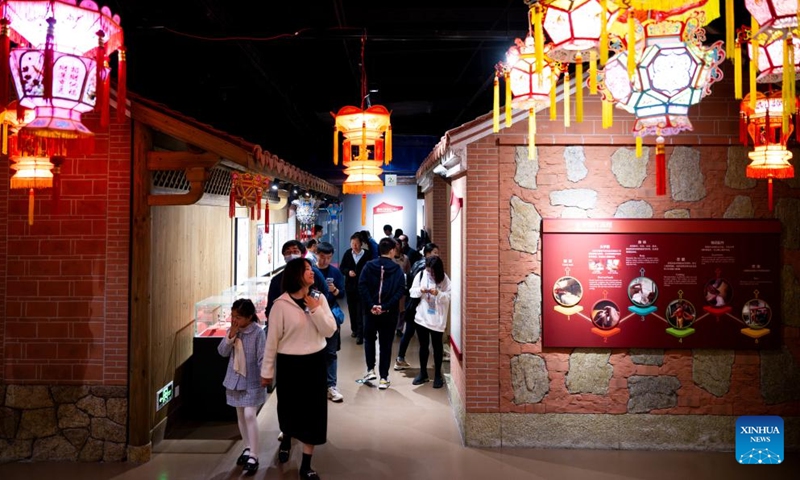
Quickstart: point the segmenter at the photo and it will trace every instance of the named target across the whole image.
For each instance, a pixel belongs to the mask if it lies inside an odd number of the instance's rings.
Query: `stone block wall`
[[[0,459],[0,463],[23,460],[42,461],[77,461],[88,462],[124,460],[127,441],[127,388],[120,386],[77,386],[12,385],[0,387]]]

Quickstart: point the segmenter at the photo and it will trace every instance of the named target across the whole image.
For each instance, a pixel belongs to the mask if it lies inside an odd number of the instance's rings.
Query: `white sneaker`
[[[343,401],[343,395],[339,392],[335,386],[331,386],[333,387],[328,387],[327,392],[328,399],[332,401],[333,402],[338,403]]]
[[[365,382],[371,381],[377,379],[377,376],[375,372],[374,368],[372,369],[367,371],[362,380]]]
[[[391,384],[391,383],[388,379],[384,378],[383,378],[381,379],[380,379],[378,388],[381,389],[388,389]]]

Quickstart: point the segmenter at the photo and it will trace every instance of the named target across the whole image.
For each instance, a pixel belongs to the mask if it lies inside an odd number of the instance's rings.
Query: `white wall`
[[[399,185],[392,187],[384,187],[384,192],[380,194],[367,195],[367,216],[365,225],[361,225],[361,196],[353,194],[344,195],[342,221],[339,227],[340,240],[334,255],[338,262],[345,250],[349,248],[350,237],[354,232],[364,230],[372,231],[373,222],[372,213],[372,208],[383,202],[403,206],[401,224],[391,226],[395,229],[400,228],[409,238],[413,247],[418,232],[417,221],[417,185]],[[377,242],[381,238],[376,238]]]

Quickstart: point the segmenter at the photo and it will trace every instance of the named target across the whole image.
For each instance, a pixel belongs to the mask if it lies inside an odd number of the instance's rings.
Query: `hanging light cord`
[[[365,28],[361,40],[360,60],[361,80],[361,109],[364,110],[365,104],[367,100],[368,96],[367,89],[367,77],[365,65],[365,47],[367,36]]]

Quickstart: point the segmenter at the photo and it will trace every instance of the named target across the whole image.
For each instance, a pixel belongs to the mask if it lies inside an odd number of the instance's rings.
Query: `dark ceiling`
[[[525,34],[527,8],[522,0],[461,2],[439,1],[386,2],[382,1],[338,0],[311,2],[241,2],[229,0],[117,0],[108,5],[121,16],[128,48],[130,90],[261,146],[300,167],[326,177],[332,173],[332,115],[344,105],[361,105],[361,46],[365,36],[364,54],[369,102],[390,108],[396,145],[401,148],[404,135],[430,135],[415,152],[417,165],[444,132],[487,112],[491,107],[491,78],[494,66],[516,37]]]
[[[363,40],[369,102],[390,108],[396,147],[402,148],[403,136],[422,135],[430,137],[406,141],[417,146],[397,155],[414,169],[446,131],[491,110],[493,68],[516,39],[527,32],[527,7],[523,0],[479,0],[468,2],[437,0],[396,2],[351,0],[336,0],[304,2],[211,0],[115,0],[106,4],[122,18],[128,49],[130,90],[256,144],[286,160],[324,178],[340,177],[341,168],[332,167],[332,113],[345,105],[361,106],[361,49]],[[712,37],[716,25],[725,21],[720,19],[709,27]]]

